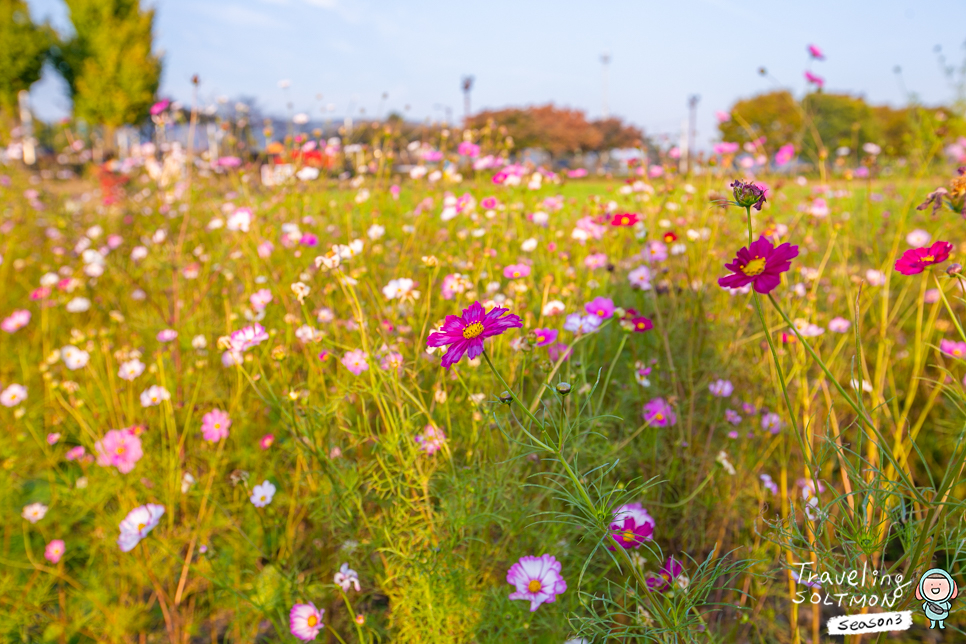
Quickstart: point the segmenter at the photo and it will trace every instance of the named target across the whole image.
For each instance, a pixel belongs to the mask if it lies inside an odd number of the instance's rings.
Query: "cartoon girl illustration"
[[[937,624],[940,629],[945,629],[943,621],[948,618],[952,600],[958,596],[958,587],[948,572],[938,568],[934,568],[925,572],[920,579],[915,595],[918,600],[923,600],[922,608],[930,622],[930,628],[936,628]]]

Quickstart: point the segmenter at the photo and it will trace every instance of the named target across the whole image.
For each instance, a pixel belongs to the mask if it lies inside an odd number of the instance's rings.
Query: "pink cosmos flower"
[[[57,539],[49,541],[46,546],[44,554],[45,559],[46,559],[53,564],[57,564],[59,562],[65,551],[65,544],[63,540]]]
[[[557,339],[558,331],[554,329],[537,328],[532,331],[531,334],[537,346],[546,346],[553,343]]]
[[[846,333],[849,329],[851,325],[850,321],[841,317],[835,317],[828,323],[828,329],[833,332],[840,333]]]
[[[951,243],[938,240],[929,247],[910,249],[904,252],[902,256],[895,262],[895,270],[904,275],[921,274],[926,267],[943,262],[947,260],[953,247]]]
[[[716,111],[715,116],[718,123],[725,123],[731,120],[731,116],[729,112],[720,111]]]
[[[660,396],[651,400],[644,405],[644,417],[646,422],[650,425],[656,427],[664,427],[676,425],[676,415],[673,410],[673,407]]]
[[[232,351],[241,352],[245,351],[256,346],[262,342],[269,339],[269,336],[265,329],[260,324],[256,323],[252,325],[233,332],[230,337]]]
[[[612,538],[623,549],[637,548],[645,541],[651,540],[656,523],[640,503],[631,503],[618,507],[614,513],[614,519],[609,527],[613,531]],[[615,546],[611,545],[607,549],[616,550]]]
[[[425,426],[422,434],[418,434],[413,438],[424,452],[431,455],[441,449],[447,438],[442,429],[434,426],[431,423]]]
[[[498,200],[493,196],[489,196],[482,199],[480,203],[482,208],[486,210],[490,210],[495,209],[498,205]]]
[[[574,313],[567,316],[563,326],[563,329],[576,334],[585,334],[595,332],[600,326],[603,318],[599,317],[595,314],[591,314],[582,316],[578,313]]]
[[[773,434],[779,434],[783,424],[780,417],[777,413],[772,412],[763,414],[761,421],[761,428]]]
[[[65,455],[65,459],[69,461],[73,461],[79,459],[83,457],[85,453],[85,448],[78,445],[68,450]]]
[[[97,464],[103,467],[115,467],[122,473],[129,473],[143,456],[141,439],[128,429],[111,430],[106,433],[103,439],[95,443],[95,451],[97,455]]]
[[[260,258],[266,258],[270,257],[272,252],[274,249],[274,245],[269,241],[262,241],[257,247],[257,252]]]
[[[259,445],[262,450],[268,450],[274,442],[275,438],[273,434],[270,433],[263,436],[259,441]]]
[[[126,517],[119,525],[120,535],[117,542],[122,552],[129,552],[152,530],[157,526],[165,511],[164,505],[148,504],[134,509]]]
[[[605,297],[599,296],[584,305],[585,310],[588,314],[593,315],[601,319],[608,319],[614,314],[615,308],[613,301]]]
[[[738,425],[742,419],[738,413],[731,409],[725,409],[725,417],[726,421],[734,425]]]
[[[943,339],[940,343],[940,351],[945,354],[959,359],[966,358],[966,342],[954,341]]]
[[[471,360],[479,356],[484,352],[484,339],[499,335],[510,329],[523,327],[523,323],[518,315],[508,314],[508,309],[495,307],[487,314],[480,302],[476,301],[463,311],[462,316],[448,315],[439,332],[432,332],[427,339],[427,346],[434,347],[449,346],[440,364],[448,369],[465,355]]]
[[[717,155],[727,155],[736,153],[740,147],[738,143],[730,142],[721,142],[713,146],[713,152]]]
[[[401,187],[397,184],[393,184],[390,188],[390,194],[394,200],[398,200],[400,195]]]
[[[808,82],[814,84],[819,88],[823,87],[825,82],[823,78],[810,72],[811,71],[807,71],[803,73],[805,77]]]
[[[480,152],[480,146],[468,141],[464,141],[459,144],[457,151],[459,155],[474,158],[478,156]]]
[[[266,289],[260,289],[251,295],[249,299],[251,306],[257,311],[263,310],[273,300],[273,296],[270,290]]]
[[[325,609],[319,609],[311,602],[307,604],[295,604],[290,611],[290,630],[292,635],[298,639],[304,641],[314,641],[324,626],[322,620]]]
[[[380,363],[381,368],[386,371],[395,371],[397,375],[402,376],[404,370],[403,361],[403,356],[399,353],[394,351],[390,351],[383,356]]]
[[[525,264],[512,264],[505,267],[503,271],[503,275],[505,278],[512,279],[524,278],[530,275],[531,271],[530,267]]]
[[[566,343],[558,343],[548,346],[548,357],[554,364],[562,359],[568,360],[572,354],[572,349]]]
[[[54,445],[59,441],[61,437],[61,433],[48,433],[46,439],[47,443],[50,445]]]
[[[664,242],[657,240],[653,240],[648,242],[642,256],[643,260],[649,262],[660,262],[666,260],[668,257],[668,250],[666,245]]]
[[[585,267],[592,270],[603,268],[607,265],[607,256],[603,253],[595,253],[587,256],[584,261]]]
[[[0,393],[0,405],[7,407],[13,407],[17,405],[27,398],[27,389],[23,386],[19,384],[11,384]]]
[[[362,349],[357,349],[345,353],[341,361],[344,366],[352,373],[357,376],[370,368],[367,362],[367,355]]]
[[[732,383],[728,380],[719,379],[709,384],[709,390],[712,395],[718,397],[729,397],[733,392],[734,388]]]
[[[513,564],[506,575],[507,582],[515,587],[517,591],[510,594],[509,598],[513,600],[520,599],[530,601],[530,611],[534,612],[543,603],[555,603],[556,596],[566,591],[567,585],[561,574],[561,563],[551,555],[544,554],[539,557],[529,556],[521,557],[517,563]]]
[[[170,329],[164,329],[157,334],[157,340],[160,342],[170,342],[176,339],[178,335],[177,331]]]
[[[159,115],[166,110],[171,103],[170,99],[162,99],[152,105],[149,111],[152,116],[156,116]]]
[[[147,407],[160,405],[162,401],[170,400],[170,394],[165,388],[158,385],[153,385],[141,393],[140,400],[142,407]]]
[[[813,44],[809,44],[807,49],[809,54],[813,59],[818,60],[825,60],[825,57],[823,53],[818,47]]]
[[[28,324],[31,318],[31,313],[27,310],[15,310],[12,314],[4,319],[0,324],[0,329],[11,334],[24,327]]]
[[[779,149],[775,156],[775,164],[781,166],[787,164],[794,158],[795,148],[793,144],[786,144]]]
[[[229,429],[232,423],[228,414],[222,410],[214,409],[203,416],[202,431],[204,439],[209,442],[216,442],[229,436]]]
[[[798,256],[798,246],[784,243],[776,248],[766,237],[762,236],[746,248],[742,248],[737,252],[735,260],[724,267],[733,273],[718,279],[719,285],[726,288],[738,288],[751,284],[758,293],[768,294],[781,283],[781,274],[790,269],[792,259]]]

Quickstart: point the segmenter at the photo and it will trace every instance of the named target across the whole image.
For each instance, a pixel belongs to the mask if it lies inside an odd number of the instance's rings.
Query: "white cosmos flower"
[[[170,400],[170,393],[164,388],[157,385],[153,385],[140,394],[140,401],[143,407],[157,406],[163,401]]]
[[[66,367],[71,370],[76,370],[82,368],[87,365],[89,358],[88,352],[79,349],[73,346],[67,346],[62,348],[60,353],[61,357],[64,361]]]
[[[400,299],[406,296],[412,289],[414,285],[414,281],[408,278],[392,279],[382,290],[387,299]]]
[[[136,359],[133,359],[125,362],[120,365],[118,376],[123,380],[132,381],[142,374],[145,369],[145,364]]]

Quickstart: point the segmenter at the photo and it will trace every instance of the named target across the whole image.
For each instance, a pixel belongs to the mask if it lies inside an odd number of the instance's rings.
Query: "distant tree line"
[[[723,141],[742,143],[755,141],[771,154],[784,144],[792,143],[808,157],[834,156],[837,150],[849,149],[850,153],[857,153],[865,144],[874,144],[887,156],[906,157],[926,145],[966,134],[966,123],[958,111],[945,107],[912,106],[896,108],[885,105],[871,105],[861,97],[844,94],[812,92],[797,100],[789,91],[773,91],[737,101],[730,110],[730,119],[718,124]]]
[[[32,20],[25,0],[0,0],[0,123],[8,125],[15,120],[18,92],[29,89],[40,77],[44,64],[49,61],[66,81],[74,108],[74,115],[93,124],[102,124],[110,131],[122,125],[140,122],[146,117],[155,97],[161,75],[161,60],[152,49],[153,39],[154,11],[141,9],[139,0],[65,0],[72,27],[72,34],[59,34],[49,24],[37,25]]]
[[[645,144],[645,134],[638,128],[614,117],[592,121],[588,121],[585,113],[576,109],[560,108],[548,103],[547,105],[484,111],[469,117],[467,127],[487,131],[496,136],[511,137],[515,149],[541,148],[554,157],[577,153],[597,152],[621,148],[639,147]]]

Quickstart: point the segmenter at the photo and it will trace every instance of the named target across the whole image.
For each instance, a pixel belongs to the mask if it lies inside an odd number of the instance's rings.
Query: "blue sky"
[[[265,111],[282,115],[291,101],[295,110],[319,117],[330,103],[336,116],[364,108],[367,115],[397,110],[414,119],[443,118],[445,106],[462,116],[461,75],[474,74],[473,109],[554,102],[599,116],[602,110],[602,52],[609,52],[609,111],[643,127],[647,133],[677,136],[687,112],[687,96],[699,93],[698,140],[704,145],[716,135],[714,111],[727,109],[735,100],[776,86],[756,72],[763,65],[778,82],[799,94],[805,90],[806,46],[813,42],[824,50],[828,60],[811,64],[812,70],[827,79],[827,91],[849,91],[881,103],[903,105],[907,99],[892,69],[901,65],[906,88],[928,104],[950,101],[953,91],[939,69],[934,48],[940,44],[952,63],[963,63],[965,34],[963,0],[943,0],[927,3],[910,0],[789,2],[785,0],[586,1],[502,0],[475,2],[344,0],[155,0],[157,49],[165,56],[161,93],[176,99],[191,99],[190,76],[200,74],[202,99],[210,103],[220,97],[254,96]],[[69,108],[62,82],[50,73],[33,90],[35,104],[43,117],[63,116]],[[49,17],[56,27],[69,28],[61,0],[28,0],[35,20]],[[287,91],[277,86],[281,79],[292,81]]]

